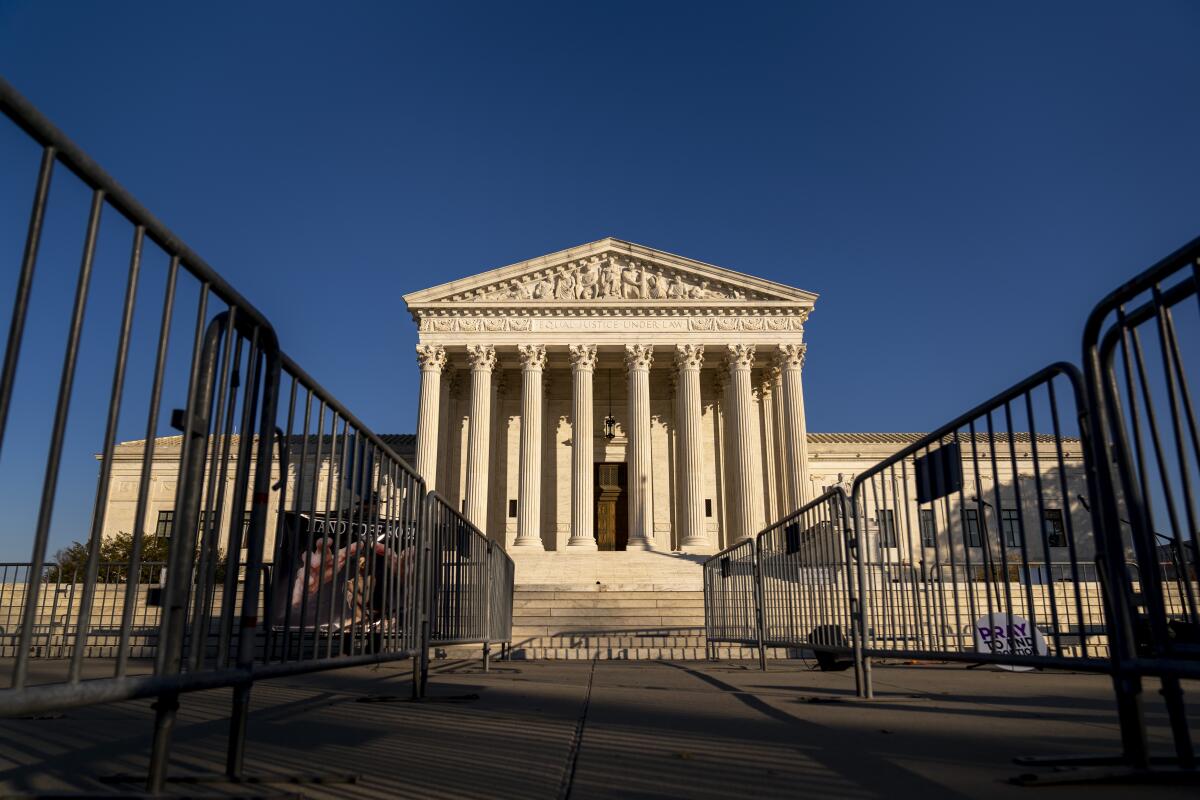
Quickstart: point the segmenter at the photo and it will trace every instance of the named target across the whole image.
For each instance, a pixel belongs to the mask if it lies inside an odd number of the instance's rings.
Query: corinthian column
[[[807,436],[801,375],[806,353],[806,344],[780,344],[775,363],[781,368],[787,429],[785,433],[786,438],[787,468],[793,478],[789,485],[792,510],[797,509],[809,500],[809,484],[807,466]]]
[[[629,536],[626,549],[653,549],[653,498],[650,429],[649,372],[653,351],[652,345],[625,345],[625,355],[628,389],[628,400],[630,420],[626,458],[627,462],[629,493]]]
[[[681,477],[677,484],[680,495],[678,519],[681,526],[679,542],[681,550],[687,552],[708,551],[712,549],[706,533],[703,506],[703,463],[701,431],[701,416],[700,373],[703,361],[703,345],[681,344],[676,346],[675,363],[677,370],[677,474]]]
[[[441,373],[446,362],[445,348],[438,345],[418,344],[416,349],[421,375],[418,417],[418,426],[415,469],[425,481],[427,491],[435,490],[438,454],[439,409],[441,400]]]
[[[487,519],[488,478],[491,407],[491,389],[492,373],[496,363],[496,352],[492,345],[467,345],[467,351],[471,374],[471,392],[466,484],[466,517],[481,530],[486,530]]]
[[[788,466],[786,413],[783,386],[782,370],[776,361],[768,370],[774,399],[772,424],[774,432],[775,446],[775,462],[773,466],[776,475],[777,497],[777,505],[774,513],[776,518],[782,518],[796,509],[791,505],[794,491],[791,487],[795,479],[793,472]]]
[[[728,365],[731,386],[733,442],[736,468],[739,478],[735,502],[738,509],[738,527],[736,531],[738,539],[753,536],[763,528],[762,477],[755,454],[762,450],[754,420],[752,394],[752,369],[755,353],[754,345],[728,345]]]
[[[522,407],[519,460],[518,529],[514,546],[544,549],[540,531],[541,510],[542,454],[542,409],[544,401],[542,387],[542,377],[546,362],[546,353],[544,345],[520,345],[519,349],[522,366]]]
[[[597,357],[597,350],[595,345],[570,345],[572,377],[572,524],[568,547],[584,550],[593,550],[597,548],[593,527],[594,506],[593,393],[593,378]]]

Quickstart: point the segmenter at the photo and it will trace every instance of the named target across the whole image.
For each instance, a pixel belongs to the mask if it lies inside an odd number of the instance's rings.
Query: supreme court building
[[[431,487],[464,511],[477,526],[509,547],[540,550],[639,549],[709,553],[761,529],[765,523],[796,509],[823,487],[810,485],[802,376],[806,352],[805,325],[818,297],[813,293],[621,240],[608,238],[406,295],[404,299],[419,329],[417,356],[421,372],[416,467]]]
[[[759,530],[923,437],[921,433],[847,433],[807,431],[804,401],[805,328],[816,294],[611,238],[413,293],[404,298],[419,328],[420,395],[417,434],[381,434],[381,438],[424,477],[427,484],[513,554],[642,549],[665,553],[711,553]],[[951,497],[944,507],[908,505],[914,523],[901,526],[914,552],[936,560],[938,530],[975,549],[999,532],[1006,548],[1017,548],[1020,520],[1031,530],[1046,527],[1045,545],[1033,536],[1031,557],[1051,562],[1066,559],[1066,529],[1081,531],[1075,546],[1081,558],[1093,552],[1082,497],[1088,492],[1079,439],[1061,437],[1061,468],[1055,463],[1056,437],[1018,433],[990,438],[981,433],[962,466],[965,495]],[[144,518],[136,518],[145,441],[119,442],[114,449],[103,535],[138,530],[171,535],[182,438],[169,435],[156,439]],[[266,549],[272,552],[281,485],[316,509],[347,506],[345,468],[326,453],[321,462],[273,464]],[[892,511],[881,515],[865,498],[866,542],[896,548]],[[231,472],[223,506],[206,511],[224,523],[249,509],[233,509]],[[652,573],[671,561],[650,559]],[[236,435],[229,447],[235,455],[242,444]],[[1041,502],[1029,490],[1044,486]],[[916,472],[908,458],[908,483]]]

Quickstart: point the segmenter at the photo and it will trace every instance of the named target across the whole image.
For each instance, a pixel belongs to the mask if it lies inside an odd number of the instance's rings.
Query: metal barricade
[[[1086,570],[1101,546],[1087,500],[1087,432],[1074,432],[1081,408],[1082,386],[1078,370],[1067,364],[1054,364],[940,428],[854,478],[851,496],[863,612],[860,631],[865,656],[935,659],[1108,671],[1105,619],[1095,611],[1099,586]],[[1044,567],[1045,562],[1058,562],[1052,576]]]
[[[158,696],[149,788],[161,789],[179,693],[206,685],[232,685],[246,676],[189,670],[187,662],[209,638],[191,615],[211,589],[200,567],[228,525],[230,543],[249,541],[246,608],[257,607],[261,544],[270,490],[270,447],[253,454],[245,447],[234,465],[210,451],[226,411],[246,439],[272,437],[280,359],[275,334],[267,319],[8,85],[0,80],[0,110],[26,134],[31,158],[40,154],[40,165],[32,179],[32,207],[19,268],[0,382],[0,444],[25,441],[21,455],[34,464],[26,431],[44,426],[49,433],[19,621],[11,635],[16,640],[8,689],[0,691],[0,713],[11,714],[150,696]],[[140,576],[152,498],[154,448],[168,425],[180,432],[178,482],[170,514],[172,522],[152,674],[132,675],[128,666],[138,637],[138,580],[125,581],[119,625],[102,617],[100,560],[110,498],[119,491],[129,494],[132,549],[127,570]],[[101,463],[86,543],[86,566],[73,591],[79,595],[67,627],[70,657],[31,668],[40,610],[50,587],[47,552],[55,516],[71,499],[58,492],[64,468],[70,473],[83,446]],[[62,261],[38,262],[48,226],[53,254],[71,237],[71,199],[82,192],[88,199],[78,217],[83,235],[78,269],[69,278],[53,272]],[[97,625],[116,641],[116,658],[109,676],[83,680],[83,660]],[[114,482],[114,450],[124,432],[144,435],[138,478]],[[32,294],[35,276],[44,281],[74,280],[75,292],[62,329],[53,331],[47,320],[62,317],[34,301],[54,304],[57,294]],[[49,373],[18,369],[19,358],[32,341],[37,355],[63,341],[61,366],[56,387],[47,386]],[[228,472],[231,479],[229,508],[206,502],[202,484]],[[53,195],[50,183],[61,166],[78,180],[57,181]],[[112,247],[121,233],[130,236],[130,245]],[[85,442],[72,434],[89,429],[94,437]],[[41,401],[46,394],[57,397],[52,410]],[[237,564],[240,548],[229,548],[230,562]],[[96,368],[107,365],[107,382]],[[102,226],[106,212],[117,214]],[[120,296],[109,289],[123,284]]]
[[[1150,764],[1141,705],[1141,678],[1152,675],[1161,678],[1178,764],[1192,770],[1197,764],[1180,678],[1200,678],[1200,499],[1196,481],[1200,471],[1200,434],[1191,389],[1197,362],[1192,352],[1200,322],[1200,239],[1196,239],[1106,296],[1089,315],[1083,338],[1083,359],[1098,455],[1094,476],[1099,512],[1110,535],[1108,558],[1115,597],[1114,622],[1127,632],[1125,646],[1113,656],[1123,699],[1122,728],[1126,757],[1142,768]]]
[[[402,459],[281,351],[266,319],[9,86],[0,81],[0,110],[28,136],[42,160],[33,180],[33,206],[18,277],[0,382],[0,445],[26,436],[30,417],[45,409],[50,436],[29,564],[0,566],[0,645],[11,658],[9,687],[0,690],[0,714],[16,715],[155,696],[154,732],[147,788],[159,792],[166,781],[172,729],[183,693],[218,687],[233,688],[226,771],[230,779],[241,779],[250,690],[259,679],[414,657],[414,693],[429,640],[427,597],[434,575],[448,588],[447,563],[425,564],[425,483]],[[62,315],[41,313],[30,298],[50,203],[51,178],[60,164],[72,172],[89,196],[74,302],[68,310],[63,361],[52,409],[39,402],[46,387],[22,388],[39,376],[17,367],[24,342],[48,347],[48,320]],[[88,463],[96,453],[100,466],[82,569],[68,574],[64,559],[47,557],[54,512],[67,502],[56,489],[64,464]],[[457,596],[481,597],[479,637],[508,640],[500,628],[511,621],[511,561],[506,565],[472,539],[472,560],[496,565],[457,579]],[[117,344],[109,358],[108,405],[101,424],[83,441],[68,440],[72,429],[88,427],[70,414],[80,393],[100,394],[75,380],[105,359],[88,324],[108,314]],[[100,219],[107,209],[118,212],[132,237],[119,306],[88,300],[111,281],[92,278],[111,261]],[[487,586],[492,574],[507,580],[508,616],[488,621]],[[127,561],[109,568],[100,555],[117,523],[130,546]],[[157,565],[143,557],[151,541],[166,544],[167,562]],[[439,636],[468,625],[439,616]],[[111,520],[114,497],[127,504],[121,520]],[[108,662],[84,670],[85,657],[112,656]],[[168,509],[161,500],[160,482],[175,496]]]
[[[708,658],[714,658],[715,645],[722,643],[758,648],[760,667],[766,668],[765,652],[762,639],[760,589],[758,574],[755,538],[746,538],[728,547],[703,562],[703,576],[706,646]]]
[[[427,576],[427,606],[426,638],[422,649],[420,687],[422,692],[428,676],[428,648],[481,643],[483,668],[488,669],[493,634],[498,631],[502,642],[511,642],[511,627],[514,566],[508,555],[435,491],[425,496],[424,532],[424,569]],[[500,630],[507,619],[506,629]]]
[[[488,581],[489,591],[488,644],[501,644],[501,659],[507,657],[512,640],[513,604],[515,576],[515,564],[511,558],[495,541],[489,541],[489,576]],[[487,664],[485,656],[485,670]]]
[[[761,639],[764,647],[796,647],[812,650],[826,667],[837,668],[837,656],[851,656],[860,695],[868,692],[869,682],[865,673],[859,638],[856,634],[858,611],[856,563],[850,559],[853,531],[848,515],[845,491],[840,487],[835,487],[787,517],[769,526],[757,535],[758,595],[761,599]]]
[[[114,659],[120,654],[126,596],[132,596],[131,628],[127,632],[127,658],[134,660],[154,659],[157,654],[160,614],[166,562],[144,561],[132,575],[127,562],[100,562],[91,601],[90,624],[81,644],[84,659]],[[68,659],[73,657],[77,621],[80,616],[86,582],[86,569],[77,566],[69,569],[57,566],[45,567],[35,624],[35,631],[29,657],[37,659]],[[0,658],[14,658],[18,650],[18,637],[14,634],[23,611],[29,563],[17,564],[0,564]],[[219,628],[210,625],[204,645],[211,654],[219,647]],[[209,614],[223,605],[223,589],[219,586],[210,598]],[[245,584],[244,574],[235,585],[234,607],[240,607]],[[269,584],[270,565],[264,565],[261,572],[263,585]],[[258,605],[261,615],[264,604],[261,593]]]

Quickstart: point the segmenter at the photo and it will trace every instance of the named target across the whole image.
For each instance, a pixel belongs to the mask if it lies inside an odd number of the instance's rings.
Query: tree
[[[97,579],[99,583],[124,582],[127,578],[129,565],[133,550],[134,536],[129,532],[120,532],[103,540],[100,546],[100,568]],[[89,547],[87,543],[78,541],[58,551],[54,557],[54,563],[47,567],[45,577],[50,581],[82,583],[86,576]],[[157,579],[158,569],[165,565],[169,555],[170,539],[152,535],[143,537],[140,561],[142,565],[140,582]],[[223,552],[217,552],[217,580],[223,578],[226,559]]]

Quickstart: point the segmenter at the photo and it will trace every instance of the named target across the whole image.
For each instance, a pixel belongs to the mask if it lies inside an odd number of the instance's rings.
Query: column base
[[[645,537],[632,537],[627,540],[626,546],[626,550],[633,550],[650,551],[655,549],[653,541]]]
[[[544,545],[540,538],[528,537],[519,537],[513,542],[513,547],[535,549],[544,551],[545,549]]]
[[[595,539],[590,537],[571,537],[568,541],[566,547],[576,551],[597,551],[597,543]]]

